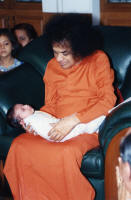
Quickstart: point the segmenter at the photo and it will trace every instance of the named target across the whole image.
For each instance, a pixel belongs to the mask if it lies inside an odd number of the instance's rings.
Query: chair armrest
[[[82,160],[81,167],[81,169],[80,169],[84,176],[88,178],[96,178],[103,179],[104,177],[104,159],[103,155],[102,150],[100,147],[96,147],[98,148],[95,148],[87,152],[84,156]]]
[[[101,179],[104,178],[104,163],[106,151],[110,142],[111,142],[114,136],[118,134],[118,132],[119,132],[125,128],[131,127],[131,101],[130,101],[120,105],[111,112],[107,117],[103,123],[100,128],[99,137],[100,147],[93,149],[87,152],[84,156],[82,160],[81,168],[81,172],[88,178],[97,178]]]

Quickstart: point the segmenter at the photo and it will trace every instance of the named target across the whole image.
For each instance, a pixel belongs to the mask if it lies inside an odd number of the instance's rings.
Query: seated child
[[[18,49],[19,46],[15,37],[11,31],[9,29],[5,28],[0,28],[0,73],[4,73],[13,69],[21,65],[24,62],[17,60],[19,59],[14,58],[13,53],[16,49]]]
[[[119,166],[116,167],[117,186],[118,188],[118,200],[131,200],[131,132],[127,134],[126,135],[124,138],[122,138],[120,145],[120,157],[118,158]]]
[[[50,141],[51,141],[49,135],[48,137],[48,132],[50,131],[53,126],[53,124],[58,122],[61,119],[58,119],[51,115],[45,112],[39,111],[35,111],[30,105],[16,104],[12,107],[11,107],[7,113],[7,119],[8,123],[14,127],[18,127],[22,126],[27,132],[34,133],[34,135],[39,135],[44,138]],[[74,137],[79,135],[83,133],[87,133],[90,134],[96,132],[98,132],[99,127],[105,118],[105,116],[103,115],[88,123],[81,123],[74,127],[71,132],[60,141],[61,142],[63,142]]]

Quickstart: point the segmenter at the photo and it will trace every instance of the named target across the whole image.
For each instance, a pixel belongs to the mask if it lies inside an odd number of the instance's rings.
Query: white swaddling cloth
[[[28,124],[31,128],[30,129],[34,131],[36,135],[38,135],[37,134],[46,139],[50,141],[51,141],[48,135],[48,133],[52,128],[51,123],[56,123],[61,119],[58,119],[49,114],[45,112],[39,111],[35,111],[34,114],[33,114],[26,118],[24,120],[25,125],[28,126]],[[99,128],[99,127],[105,118],[105,116],[103,115],[87,123],[81,123],[79,124],[75,127],[72,130],[68,135],[63,138],[60,142],[63,142],[79,135],[85,133],[92,134],[90,133],[98,132]],[[27,131],[29,131],[28,128]]]
[[[46,139],[50,141],[51,141],[48,135],[48,133],[52,128],[53,127],[49,124],[52,123],[56,123],[61,119],[56,118],[49,114],[45,112],[39,111],[35,111],[34,114],[24,119],[26,126],[30,125],[32,130],[34,130],[36,135],[38,135],[37,134]],[[106,117],[106,116],[103,115],[87,123],[81,123],[77,125],[77,126],[73,128],[71,132],[60,141],[61,142],[63,142],[79,135],[85,133],[91,134],[95,132],[99,133],[99,128],[102,123]],[[124,101],[115,107],[114,107],[107,112],[109,113],[113,110],[118,107],[122,104],[127,103],[125,102],[131,101],[131,97],[130,97]],[[28,128],[27,131],[29,131]]]

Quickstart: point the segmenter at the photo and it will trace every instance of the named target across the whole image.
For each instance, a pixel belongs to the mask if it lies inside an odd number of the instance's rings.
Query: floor
[[[8,191],[5,191],[5,189],[3,189],[3,186],[2,187],[0,187],[0,200],[13,200],[13,198],[12,197],[8,197],[9,192]],[[7,189],[7,190],[9,190]],[[9,196],[10,196],[10,195]]]
[[[0,200],[13,200],[13,198],[11,197],[7,197],[9,196],[11,196],[7,194],[11,194],[7,181],[5,179],[3,172],[3,163],[1,159],[0,161]]]
[[[7,197],[11,195],[7,195],[11,193],[10,192],[7,186],[6,188],[8,189],[4,189],[5,187],[4,185],[4,188],[2,184],[1,186],[0,184],[0,200],[13,200],[13,198],[11,197]],[[1,184],[1,181],[0,183]]]
[[[1,197],[0,196],[0,200],[13,200],[13,198]]]

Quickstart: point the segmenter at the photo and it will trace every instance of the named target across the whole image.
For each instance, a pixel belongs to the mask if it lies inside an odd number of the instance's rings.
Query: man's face
[[[34,110],[31,106],[27,105],[20,104],[16,104],[14,109],[15,115],[15,117],[21,119],[21,120],[33,114],[34,112]]]
[[[53,49],[54,55],[57,61],[63,69],[67,69],[72,67],[73,65],[77,65],[80,61],[80,59],[75,59],[72,53],[72,51],[68,43],[63,44],[63,45],[60,43],[54,43],[53,45]]]

